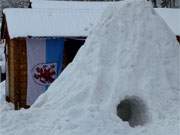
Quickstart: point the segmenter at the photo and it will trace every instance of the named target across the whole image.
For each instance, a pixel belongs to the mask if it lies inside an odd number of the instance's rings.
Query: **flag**
[[[45,39],[32,38],[28,38],[26,43],[27,45],[27,70],[27,105],[31,105],[38,97],[40,95],[45,92],[50,84],[57,78],[60,73],[62,69],[63,57],[64,44],[64,40],[63,38]]]

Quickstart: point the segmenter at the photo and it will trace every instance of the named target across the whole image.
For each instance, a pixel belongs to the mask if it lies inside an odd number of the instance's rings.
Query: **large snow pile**
[[[179,78],[180,72],[180,62],[179,58],[180,54],[180,48],[173,33],[164,22],[156,13],[149,3],[142,0],[134,0],[133,2],[127,1],[122,4],[117,4],[107,10],[104,14],[101,20],[94,31],[89,36],[85,44],[79,51],[74,60],[61,75],[37,101],[29,110],[13,111],[0,113],[0,133],[4,135],[82,135],[179,135],[180,131],[179,125],[180,119],[180,82]]]

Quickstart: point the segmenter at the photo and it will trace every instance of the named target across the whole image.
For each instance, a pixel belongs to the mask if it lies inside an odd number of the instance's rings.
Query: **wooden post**
[[[9,98],[10,102],[14,103],[15,107],[16,110],[26,106],[27,87],[27,66],[26,41],[25,39],[12,39],[7,46],[8,48],[8,77],[9,75],[8,84]]]

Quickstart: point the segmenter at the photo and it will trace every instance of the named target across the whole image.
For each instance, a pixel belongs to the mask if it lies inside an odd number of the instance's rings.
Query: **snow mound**
[[[42,135],[109,135],[179,135],[180,109],[180,82],[179,78],[180,72],[180,61],[179,59],[180,49],[174,34],[157,14],[149,3],[142,0],[134,0],[133,2],[127,1],[122,4],[117,4],[107,9],[98,25],[88,38],[84,46],[79,51],[74,60],[54,83],[50,87],[46,93],[42,95],[30,109],[25,111],[23,110],[17,112],[0,113],[0,132],[4,135]]]
[[[14,108],[13,104],[9,103],[6,102],[5,97],[5,81],[4,81],[0,83],[0,113],[4,111],[12,110]]]
[[[0,83],[0,104],[2,104],[5,100],[4,96],[5,98],[5,82],[6,81]]]

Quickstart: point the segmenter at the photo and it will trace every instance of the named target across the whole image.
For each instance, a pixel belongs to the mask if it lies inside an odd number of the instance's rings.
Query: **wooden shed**
[[[15,109],[18,109],[22,107],[26,108],[33,104],[39,95],[46,91],[48,87],[57,77],[66,66],[71,62],[75,55],[78,50],[84,42],[91,29],[97,22],[101,14],[93,11],[82,11],[74,10],[73,12],[68,10],[40,9],[5,9],[4,12],[2,28],[2,33],[1,38],[6,40],[6,63],[7,67],[6,96],[7,101],[11,102],[15,104]]]

